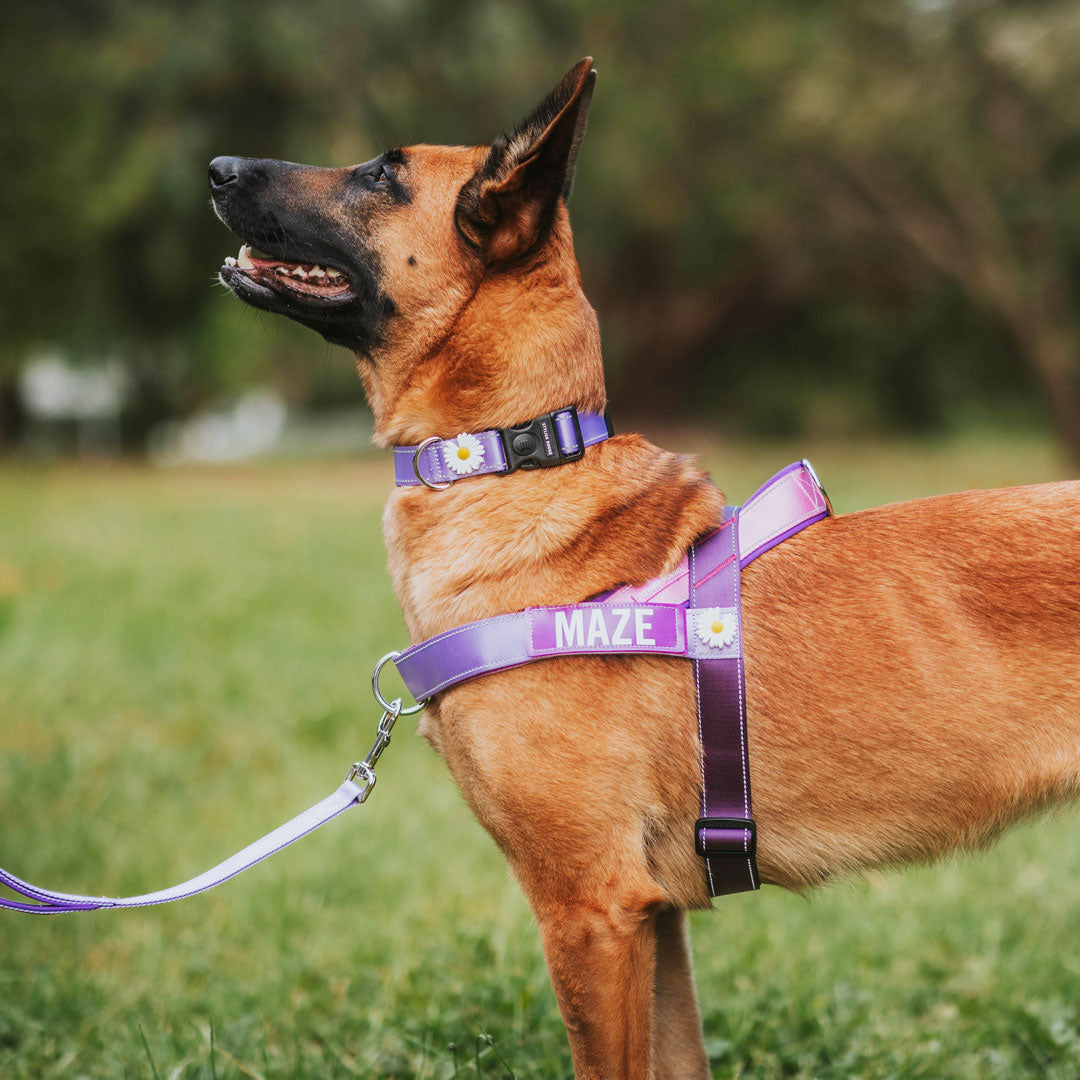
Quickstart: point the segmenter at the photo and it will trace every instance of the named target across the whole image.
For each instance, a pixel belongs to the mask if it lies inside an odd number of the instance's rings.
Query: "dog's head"
[[[244,242],[238,255],[225,261],[220,278],[237,297],[261,309],[288,316],[357,353],[364,382],[375,382],[374,368],[382,368],[374,396],[393,393],[386,380],[400,388],[410,369],[444,340],[482,281],[502,271],[537,259],[552,242],[561,207],[569,194],[596,74],[590,57],[578,63],[523,123],[489,145],[468,147],[418,145],[389,150],[363,164],[342,168],[318,168],[275,160],[220,157],[211,162],[209,176],[214,210],[222,221]]]

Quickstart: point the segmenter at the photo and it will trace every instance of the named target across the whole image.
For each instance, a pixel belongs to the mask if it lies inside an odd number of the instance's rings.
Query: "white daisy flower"
[[[459,475],[466,475],[472,473],[482,465],[485,455],[485,450],[482,444],[474,435],[462,433],[454,440],[447,440],[443,445],[445,459],[448,467],[451,471]]]
[[[718,648],[731,645],[734,641],[736,630],[736,617],[733,611],[720,608],[698,610],[696,618],[696,631],[700,640],[711,648]]]

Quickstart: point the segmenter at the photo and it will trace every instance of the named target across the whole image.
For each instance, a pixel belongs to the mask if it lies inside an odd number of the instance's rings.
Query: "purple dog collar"
[[[740,586],[742,570],[761,554],[833,512],[827,496],[810,463],[804,460],[778,473],[740,508],[725,508],[720,527],[693,545],[677,569],[640,587],[622,587],[592,602],[531,609],[465,624],[390,656],[407,687],[419,703],[462,681],[554,656],[627,653],[678,656],[693,661],[702,757],[701,815],[694,827],[695,850],[704,858],[710,896],[759,888],[756,860],[756,827],[751,810]]]
[[[578,412],[573,406],[538,417],[515,427],[463,434],[451,439],[429,438],[417,446],[397,446],[393,448],[396,486],[424,486],[441,490],[459,479],[495,474],[504,475],[517,469],[547,468],[577,460],[582,457],[586,448],[610,438],[613,431],[608,413]]]

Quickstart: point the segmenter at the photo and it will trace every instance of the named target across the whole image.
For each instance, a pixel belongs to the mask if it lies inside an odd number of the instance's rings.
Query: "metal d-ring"
[[[372,687],[375,698],[379,705],[388,712],[394,712],[395,704],[386,700],[381,693],[379,682],[381,671],[387,662],[394,661],[402,654],[398,651],[392,651],[381,658],[375,666],[372,675]],[[397,715],[411,715],[422,711],[426,705],[426,698],[407,708],[400,708],[400,699],[395,699],[398,711]]]
[[[834,511],[828,494],[814,468],[808,459],[804,458],[801,463],[810,476],[824,500],[828,516],[834,516]]]
[[[451,486],[451,482],[446,482],[439,484],[431,482],[424,477],[420,471],[419,460],[420,454],[425,448],[433,443],[441,442],[442,440],[436,436],[432,436],[423,440],[416,448],[412,456],[412,464],[414,472],[417,478],[422,484],[430,489],[438,491],[445,490]]]

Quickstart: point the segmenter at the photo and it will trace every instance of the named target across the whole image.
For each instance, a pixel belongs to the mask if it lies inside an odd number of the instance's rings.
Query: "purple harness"
[[[761,554],[832,512],[826,495],[810,463],[804,460],[779,472],[741,507],[726,507],[718,528],[694,544],[675,571],[638,587],[623,587],[588,603],[537,608],[468,623],[389,656],[417,703],[461,682],[553,656],[635,653],[680,657],[693,661],[702,757],[702,804],[694,832],[695,849],[704,859],[711,896],[759,888],[755,859],[756,829],[752,818],[740,605],[740,572]]]
[[[467,624],[380,659],[373,674],[374,695],[384,710],[374,745],[333,794],[217,866],[184,883],[157,892],[126,898],[79,895],[43,889],[0,869],[0,883],[25,897],[18,901],[0,898],[0,908],[43,914],[150,906],[191,896],[223,883],[366,800],[376,782],[374,767],[399,716],[419,711],[430,697],[462,681],[554,656],[632,653],[682,657],[693,662],[703,769],[701,815],[694,829],[695,849],[704,859],[711,896],[757,889],[756,832],[751,806],[740,607],[740,572],[756,557],[833,511],[810,462],[804,460],[778,473],[742,507],[725,507],[718,528],[694,544],[675,571],[639,587],[624,586],[587,603],[531,609]],[[423,441],[419,446],[394,448],[397,485],[441,489],[462,478],[555,466],[582,457],[586,448],[612,436],[608,414],[577,413],[573,407],[551,413],[518,427]],[[418,704],[404,709],[400,700],[386,701],[379,690],[379,671],[392,661]]]

